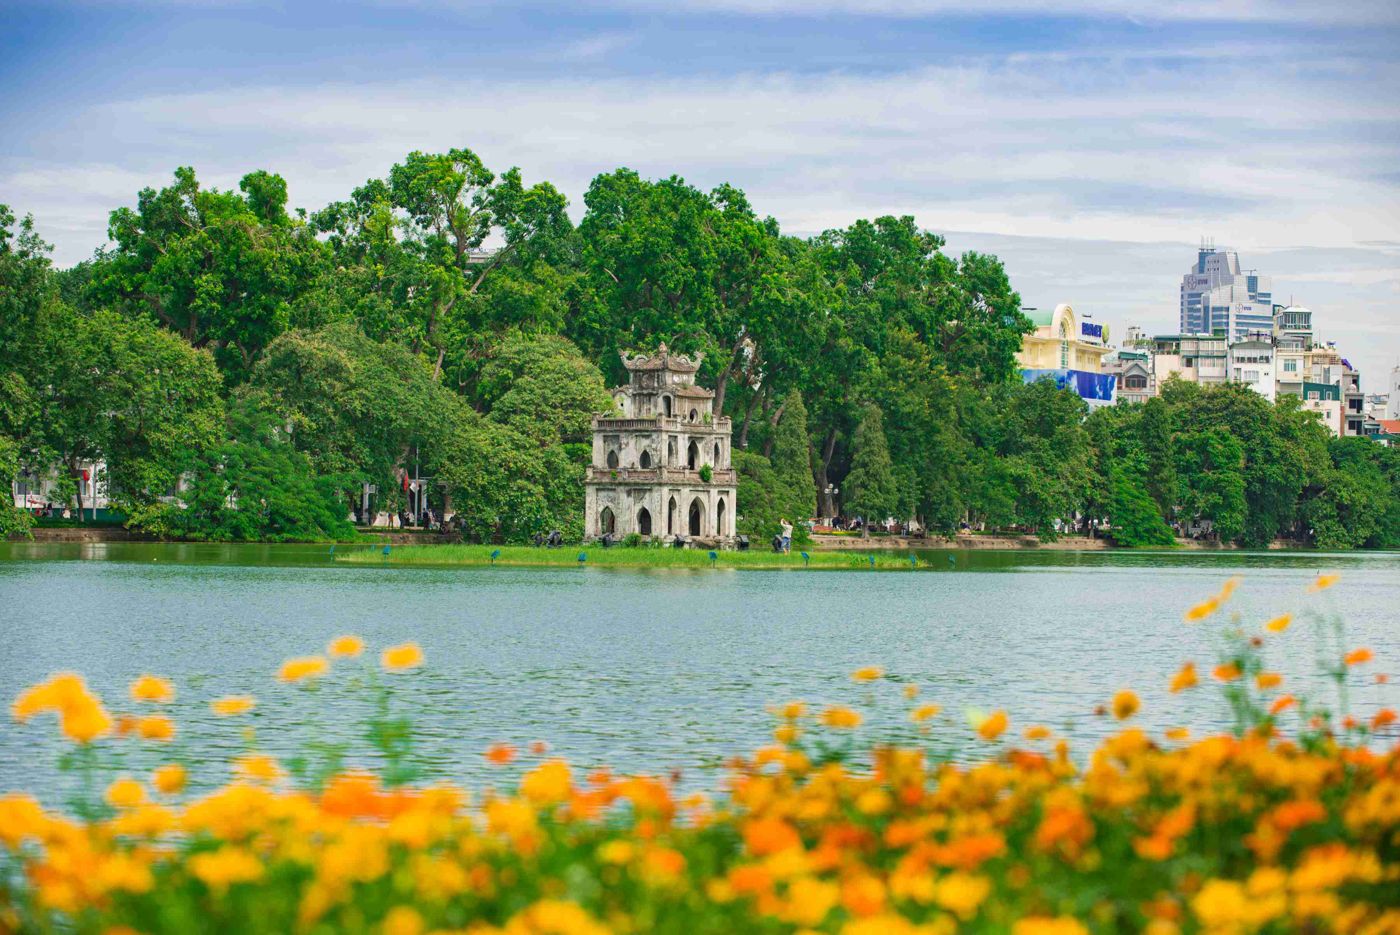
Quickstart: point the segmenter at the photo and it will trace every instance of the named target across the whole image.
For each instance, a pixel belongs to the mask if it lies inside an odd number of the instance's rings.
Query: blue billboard
[[[1071,390],[1084,399],[1092,406],[1113,404],[1116,400],[1116,387],[1117,375],[1069,369],[1027,369],[1020,371],[1025,383],[1032,383],[1042,379],[1053,379],[1057,388]]]

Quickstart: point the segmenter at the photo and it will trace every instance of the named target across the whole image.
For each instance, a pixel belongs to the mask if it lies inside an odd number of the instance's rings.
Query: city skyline
[[[177,165],[193,165],[206,183],[229,188],[246,171],[264,167],[288,178],[292,205],[315,210],[415,150],[471,146],[495,169],[519,164],[528,180],[554,180],[578,217],[589,178],[624,164],[652,177],[676,173],[703,187],[731,181],[791,233],[804,235],[883,213],[909,214],[948,239],[949,253],[975,248],[1000,255],[1027,306],[1070,303],[1122,335],[1129,324],[1160,333],[1177,329],[1179,284],[1203,236],[1239,252],[1243,264],[1273,278],[1274,301],[1312,307],[1320,339],[1335,341],[1362,369],[1364,386],[1377,390],[1400,355],[1400,256],[1397,104],[1385,89],[1397,83],[1400,13],[1380,2],[1319,11],[1283,1],[1169,7],[1109,0],[1086,5],[994,3],[972,16],[940,2],[694,0],[670,6],[634,0],[577,9],[547,4],[366,3],[342,5],[143,1],[127,3],[0,4],[11,29],[0,39],[1,117],[10,131],[0,143],[0,200],[34,216],[61,266],[81,260],[104,241],[107,211],[133,203],[140,187],[165,185]]]

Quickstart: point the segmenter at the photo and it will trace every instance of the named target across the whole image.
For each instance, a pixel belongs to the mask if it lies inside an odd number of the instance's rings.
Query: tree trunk
[[[769,421],[770,430],[764,446],[764,457],[771,458],[775,442],[776,429],[781,419],[785,409],[785,403],[777,407]]]
[[[828,432],[823,444],[819,464],[819,472],[816,479],[824,515],[833,516],[837,515],[834,498],[827,490],[829,482],[829,470],[837,435],[836,430],[833,426]]]
[[[748,446],[748,435],[751,419],[755,406],[762,397],[766,397],[769,389],[766,384],[752,395],[745,408],[738,441],[741,449],[746,450]]]
[[[722,414],[726,394],[727,384],[742,356],[745,345],[745,341],[741,339],[735,347],[729,362],[717,378],[714,401],[714,416],[717,420]]]
[[[433,372],[433,379],[435,383],[439,381],[445,354],[445,348],[439,348],[437,357]]]
[[[72,458],[69,462],[70,475],[75,479],[75,483],[77,510],[77,519],[81,522],[83,507],[83,483],[77,460]]]

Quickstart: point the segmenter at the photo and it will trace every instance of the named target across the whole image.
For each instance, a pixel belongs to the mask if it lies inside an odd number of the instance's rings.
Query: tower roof
[[[698,353],[691,358],[684,355],[672,355],[664,342],[659,345],[655,355],[638,355],[630,358],[625,351],[619,351],[619,355],[624,366],[628,371],[667,371],[683,373],[697,373],[704,356]]]

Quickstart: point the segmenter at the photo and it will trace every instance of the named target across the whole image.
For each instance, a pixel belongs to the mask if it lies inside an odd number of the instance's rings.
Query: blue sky
[[[0,1],[0,202],[35,215],[62,265],[81,259],[105,241],[106,214],[187,163],[210,185],[231,186],[248,170],[265,167],[287,177],[294,205],[315,209],[414,150],[470,146],[497,170],[519,164],[528,179],[550,179],[570,196],[576,216],[590,178],[623,164],[653,176],[677,173],[704,187],[730,180],[793,233],[808,233],[883,213],[909,213],[948,238],[950,250],[987,249],[1001,256],[1028,305],[1070,302],[1120,333],[1129,323],[1164,332],[1176,327],[1177,286],[1202,235],[1240,249],[1243,262],[1273,276],[1276,296],[1310,305],[1319,328],[1363,367],[1363,385],[1379,390],[1400,351],[1400,4],[1390,2],[1067,0],[622,0],[582,3],[403,0],[268,3],[255,0],[58,0],[28,4]]]

